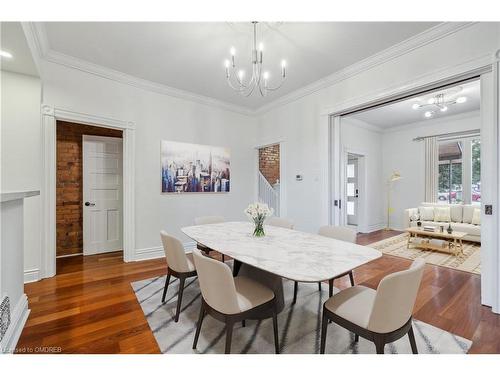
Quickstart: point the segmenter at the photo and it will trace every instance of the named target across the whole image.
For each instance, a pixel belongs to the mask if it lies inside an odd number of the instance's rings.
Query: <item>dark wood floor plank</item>
[[[131,287],[131,282],[154,277],[163,277],[167,269],[164,258],[139,262],[124,263],[120,252],[83,257],[60,258],[57,263],[58,273],[56,277],[25,285],[31,313],[18,343],[18,349],[48,346],[61,347],[62,353],[159,353],[158,346]],[[480,304],[480,276],[473,274],[432,265],[426,265],[413,315],[418,319],[474,341],[469,353],[500,353],[500,316],[492,313],[490,309]],[[385,275],[407,268],[411,264],[411,260],[386,255],[353,271],[356,283],[375,288]],[[358,235],[358,244],[367,245],[401,233],[397,231],[381,231]],[[350,286],[350,280],[346,277],[335,281],[335,287],[342,289]]]

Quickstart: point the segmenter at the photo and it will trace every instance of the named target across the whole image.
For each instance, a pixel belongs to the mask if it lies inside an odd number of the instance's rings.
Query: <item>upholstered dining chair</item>
[[[197,273],[191,253],[186,254],[186,253],[182,244],[178,239],[170,235],[166,231],[161,231],[160,233],[167,262],[168,267],[164,289],[162,297],[162,303],[165,303],[165,300],[171,275],[179,279],[179,287],[177,299],[177,306],[174,321],[178,322],[182,301],[183,292],[186,278],[197,276]]]
[[[225,353],[230,354],[232,335],[234,323],[248,319],[260,319],[273,318],[275,352],[279,354],[279,348],[276,304],[274,292],[267,287],[251,279],[244,276],[233,277],[229,266],[204,255],[198,250],[194,250],[194,261],[197,269],[202,297],[200,312],[192,349],[196,349],[197,344],[205,314],[209,314],[226,325],[226,332]]]
[[[226,220],[223,216],[219,216],[213,215],[215,216],[207,216],[197,217],[194,219],[195,225],[200,225],[213,224],[225,222]],[[197,244],[197,248],[203,251],[208,255],[211,251],[216,251],[213,249],[211,249],[201,244]],[[221,254],[222,258],[222,262],[225,262],[225,259],[224,254]]]
[[[318,232],[319,235],[343,241],[352,243],[356,243],[357,233],[355,229],[345,226],[321,226]],[[334,280],[348,275],[350,280],[351,286],[355,286],[354,280],[354,276],[352,270],[337,276],[335,279],[329,280],[329,290],[330,298],[333,294],[333,282]]]
[[[324,226],[319,229],[318,234],[324,236],[336,239],[343,241],[354,243],[356,242],[357,232],[353,229],[348,227],[342,226]],[[352,270],[342,274],[333,279],[329,280],[329,296],[331,297],[333,294],[333,282],[334,280],[344,276],[349,275],[351,286],[354,286],[354,279]],[[298,283],[296,280],[294,283],[294,295],[292,304],[295,304],[297,296],[298,290]],[[321,282],[317,284],[321,292]]]
[[[408,334],[411,348],[414,355],[418,353],[412,326],[412,313],[423,273],[425,262],[422,258],[417,258],[408,269],[385,276],[380,282],[376,291],[370,288],[362,286],[354,286],[343,290],[331,297],[324,303],[323,310],[320,353],[324,354],[325,350],[328,321],[330,320],[347,329],[355,334],[355,342],[359,341],[359,336],[375,343],[377,354],[383,354],[385,344],[393,342]]]
[[[267,225],[289,229],[294,229],[294,225],[293,222],[285,218],[277,217],[271,216],[273,217],[270,217],[265,220],[265,224]]]

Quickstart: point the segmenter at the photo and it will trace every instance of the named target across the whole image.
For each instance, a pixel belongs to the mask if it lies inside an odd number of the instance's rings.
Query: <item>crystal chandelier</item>
[[[272,87],[269,82],[270,75],[268,71],[263,71],[262,67],[263,63],[263,44],[259,43],[257,50],[257,34],[256,30],[258,22],[253,21],[253,47],[251,57],[252,55],[252,74],[249,81],[245,83],[245,71],[236,67],[235,59],[236,51],[232,46],[230,50],[231,58],[225,60],[225,70],[227,83],[231,88],[243,96],[247,97],[251,95],[254,91],[258,90],[262,96],[266,96],[268,92],[278,90],[283,84],[286,77],[286,60],[281,60],[281,82],[276,86]]]
[[[446,112],[451,105],[460,104],[467,102],[467,97],[461,96],[455,99],[446,100],[444,93],[440,93],[428,99],[427,103],[422,104],[420,103],[415,103],[411,106],[414,110],[423,109],[421,108],[427,109],[424,114],[425,118],[432,118],[436,113],[441,112]]]

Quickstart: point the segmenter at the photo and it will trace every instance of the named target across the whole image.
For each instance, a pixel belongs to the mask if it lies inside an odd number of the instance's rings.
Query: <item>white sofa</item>
[[[419,207],[406,209],[404,212],[404,227],[413,227],[417,226],[417,220],[411,220],[417,215],[419,215],[422,226],[433,226],[438,227],[442,225],[446,228],[448,227],[448,223],[450,223],[453,230],[467,233],[467,236],[463,238],[466,240],[476,242],[481,242],[481,225],[477,221],[477,215],[473,223],[474,210],[478,208],[480,216],[481,206],[476,204],[453,204],[431,203],[423,202]],[[437,207],[449,207],[450,221],[444,219],[443,221],[442,212],[434,214],[434,209]]]

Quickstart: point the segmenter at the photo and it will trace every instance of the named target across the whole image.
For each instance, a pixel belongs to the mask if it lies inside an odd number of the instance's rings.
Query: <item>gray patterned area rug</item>
[[[224,324],[207,315],[204,320],[196,351],[192,349],[192,345],[199,312],[201,297],[197,278],[187,280],[183,298],[182,309],[178,323],[173,322],[176,306],[178,281],[171,282],[168,291],[166,303],[162,305],[161,300],[165,278],[158,277],[132,283],[132,286],[162,353],[180,354],[207,353],[224,353],[225,335]],[[278,325],[281,353],[294,354],[306,354],[319,353],[322,303],[328,298],[328,286],[324,285],[320,294],[317,284],[300,283],[296,305],[290,305],[293,294],[293,282],[284,280],[285,308],[278,316]],[[451,354],[466,354],[473,342],[428,324],[414,320],[414,330],[419,353],[434,354],[442,353]],[[274,353],[272,319],[258,321],[247,321],[245,328],[238,324],[233,329],[232,353]],[[374,344],[360,337],[359,343],[354,343],[354,335],[336,324],[332,323],[328,328],[326,353],[356,353],[375,354]],[[386,353],[411,353],[408,337],[406,336],[384,348]]]

